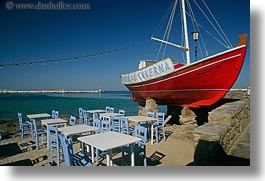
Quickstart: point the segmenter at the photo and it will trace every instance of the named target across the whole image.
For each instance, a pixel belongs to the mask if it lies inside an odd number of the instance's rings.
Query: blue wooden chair
[[[79,122],[82,123],[83,123],[83,109],[81,108],[77,109],[79,110]]]
[[[151,125],[153,125],[149,122],[145,122],[147,123],[143,123],[139,125],[143,126],[147,128],[147,134],[149,138],[150,135],[151,130],[152,132],[151,128]],[[146,113],[146,117],[150,117],[155,118],[155,113],[153,112],[147,111]]]
[[[110,120],[102,120],[101,123],[101,131],[102,133],[106,132],[111,131],[111,127]]]
[[[144,127],[139,125],[136,125],[135,128],[135,137],[139,138],[142,140],[138,142],[137,142],[134,147],[134,152],[135,154],[139,154],[143,152],[144,160],[144,166],[147,166],[146,151],[147,134],[147,128]],[[130,147],[126,146],[128,147],[123,147],[122,152],[122,160],[124,156],[124,152],[130,153],[131,152]]]
[[[119,114],[122,114],[122,117],[126,116],[125,115],[125,110],[119,110]]]
[[[146,117],[150,117],[154,118],[155,117],[155,113],[153,112],[146,112]]]
[[[55,111],[55,119],[58,119],[59,117],[59,111]]]
[[[55,119],[55,110],[52,110],[52,113],[51,118],[54,119]]]
[[[114,108],[112,106],[110,109],[110,113],[114,113]]]
[[[112,124],[111,129],[112,127],[112,131],[119,132],[120,134],[121,130],[121,126],[120,119],[122,117],[112,117],[111,124]]]
[[[93,121],[95,119],[99,119],[98,114],[97,113],[93,113]]]
[[[76,123],[76,117],[71,115],[70,118],[69,124],[70,126],[74,126]]]
[[[156,124],[152,125],[151,128],[151,144],[153,144],[153,138],[155,135],[156,141],[157,144],[159,140],[161,135],[163,136],[163,140],[165,141],[165,131],[164,127],[165,121],[165,114],[160,112],[159,111],[156,115],[156,120],[157,118]]]
[[[98,128],[98,130],[94,132],[99,133],[101,132],[101,121],[99,119],[95,118],[94,120],[93,118],[93,127]]]
[[[81,152],[79,152],[76,154],[74,154],[73,149],[72,143],[72,139],[70,138],[66,138],[62,135],[59,135],[64,157],[66,167],[67,166],[92,166],[92,162],[90,158],[85,154]]]
[[[53,126],[49,125],[48,128],[48,133],[47,133],[49,137],[49,142],[50,154],[51,164],[55,162],[53,160],[55,156],[57,159],[57,166],[61,165],[60,164],[60,143],[58,131],[58,126]]]
[[[111,131],[111,127],[110,120],[100,120],[102,121],[95,119],[93,122],[93,124],[97,124],[97,128],[99,123],[100,124],[101,121],[101,127],[99,131],[96,131],[96,133],[102,133]],[[93,149],[93,153],[95,151],[96,153],[96,162],[98,165],[99,161],[99,157],[104,158],[107,152],[106,151],[102,151],[100,154],[98,149],[95,149],[94,151]]]
[[[121,129],[121,133],[125,134],[132,135],[135,131],[134,127],[129,127],[129,123],[128,118],[122,117],[120,119]]]
[[[91,120],[88,116],[88,114],[86,110],[83,110],[83,123],[81,124],[90,125],[92,124],[92,118]]]
[[[18,115],[17,113],[18,117],[20,129],[21,138],[23,139],[24,138],[24,134],[31,134],[33,138],[33,127],[32,122],[28,121],[23,121],[22,114],[23,113],[18,113]]]
[[[59,117],[59,111],[52,110],[52,119],[58,119]]]
[[[106,110],[106,113],[110,113],[110,107],[108,105],[105,110]]]
[[[44,140],[44,138],[47,133],[46,129],[40,130],[38,130],[37,125],[37,123],[35,119],[32,119],[33,123],[35,137],[36,143],[36,149],[39,150],[39,136],[41,136],[42,140],[42,144]]]

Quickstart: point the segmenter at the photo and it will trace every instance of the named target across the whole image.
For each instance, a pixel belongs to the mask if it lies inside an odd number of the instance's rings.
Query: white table
[[[58,131],[62,132],[65,136],[67,136],[79,134],[91,132],[97,131],[99,129],[91,126],[85,125],[75,125],[73,126],[67,126],[59,128],[58,127]]]
[[[100,113],[100,119],[107,119],[111,120],[111,117],[120,116],[122,116],[122,114],[116,113]]]
[[[105,113],[106,111],[107,110],[102,110],[98,109],[96,110],[87,110],[87,112],[92,114],[95,113]]]
[[[51,125],[62,125],[66,126],[68,121],[63,119],[58,118],[56,119],[47,119],[41,120],[41,124],[44,126],[46,126],[47,130],[47,148],[49,151],[49,141],[48,130],[48,126]]]
[[[51,117],[50,116],[50,115],[46,113],[43,113],[39,114],[31,114],[26,116],[31,120],[32,119],[45,118]]]
[[[128,118],[129,121],[132,121],[136,123],[137,124],[143,123],[146,122],[151,122],[156,121],[156,118],[151,117],[139,116],[129,116],[125,118]]]
[[[95,109],[97,110],[87,110],[88,115],[89,114],[93,114],[96,113],[98,115],[101,113],[105,113],[107,111],[105,110]],[[93,116],[92,117],[93,119]],[[100,116],[98,116],[98,117],[99,117]]]
[[[116,132],[110,131],[111,132],[107,132],[93,135],[81,137],[78,138],[78,140],[92,147],[91,148],[91,149],[87,151],[91,154],[91,157],[93,157],[93,147],[103,151],[107,151],[107,166],[112,166],[112,149],[116,148],[130,144],[131,146],[131,166],[134,166],[134,143],[135,143],[142,140],[139,138],[124,134]]]
[[[148,122],[150,123],[156,121],[157,119],[152,117],[140,116],[129,116],[125,118],[128,118],[129,121],[132,121],[139,125],[139,124]],[[151,144],[153,144],[153,131],[151,127],[151,135],[149,134],[147,135],[151,137]]]

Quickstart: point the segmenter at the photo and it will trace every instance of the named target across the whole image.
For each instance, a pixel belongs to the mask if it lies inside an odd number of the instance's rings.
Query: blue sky
[[[163,16],[172,2],[171,0],[77,0],[75,1],[63,1],[66,3],[89,3],[91,8],[88,10],[22,10],[14,9],[10,10],[6,9],[6,1],[1,1],[0,14],[0,64],[70,57],[98,52],[118,48],[138,42],[149,40],[159,24]],[[105,90],[127,90],[120,82],[120,74],[133,71],[138,68],[138,61],[142,59],[156,59],[155,49],[161,44],[151,41],[148,42],[132,48],[109,55],[97,56],[95,58],[81,59],[74,61],[40,64],[24,65],[4,67],[0,70],[0,89],[47,89],[51,88],[60,89],[96,89],[100,86]],[[243,33],[250,35],[250,9],[248,0],[204,0],[212,11],[233,45],[235,45],[238,41],[237,35]],[[239,77],[234,87],[239,88],[250,86],[250,47],[248,50],[243,68]],[[209,49],[209,54],[214,54],[226,49],[211,39],[207,42]],[[172,56],[182,62],[182,57],[180,51],[169,46],[166,52],[166,56]],[[173,24],[171,40],[173,42],[178,43],[177,35],[181,33],[177,26]],[[36,1],[19,0],[21,1],[12,0],[13,3],[22,2],[26,3],[31,2],[36,3]],[[161,38],[163,35],[162,31],[156,31],[154,35]],[[201,24],[208,28],[209,24],[203,19]],[[179,20],[177,11],[176,16],[176,24]],[[198,19],[202,19],[200,14],[197,15]],[[204,39],[210,38],[202,34]],[[194,59],[193,51],[190,59]],[[190,41],[191,48],[195,45]],[[50,2],[42,0],[43,3]],[[194,0],[190,0],[191,4]],[[54,0],[54,3],[59,2]]]

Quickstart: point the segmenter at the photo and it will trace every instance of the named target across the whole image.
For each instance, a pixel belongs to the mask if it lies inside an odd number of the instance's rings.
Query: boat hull
[[[246,46],[241,46],[219,54],[180,68],[176,68],[174,72],[159,78],[135,84],[124,85],[132,92],[132,99],[140,104],[145,104],[146,98],[152,98],[156,100],[157,104],[161,105],[194,107],[209,106],[215,103],[222,98],[233,85],[235,82],[241,70],[244,61],[246,50]]]

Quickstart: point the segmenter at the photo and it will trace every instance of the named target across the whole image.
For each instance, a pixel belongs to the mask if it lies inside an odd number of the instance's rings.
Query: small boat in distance
[[[121,75],[121,81],[130,91],[132,96],[132,100],[137,102],[141,105],[144,105],[146,98],[152,98],[160,105],[194,107],[209,106],[215,103],[223,97],[232,87],[240,73],[245,57],[247,45],[247,35],[245,34],[239,35],[240,42],[234,46],[230,46],[224,51],[201,59],[190,64],[190,52],[186,15],[191,13],[186,12],[185,7],[185,0],[179,0],[182,12],[182,19],[184,34],[184,40],[183,45],[179,45],[169,42],[167,36],[162,39],[152,37],[152,40],[158,41],[162,44],[171,45],[180,49],[186,52],[186,64],[176,63],[172,63],[175,61],[171,56],[158,61],[139,61],[139,70],[129,73]],[[168,27],[171,27],[173,22],[173,13],[175,13],[178,0],[175,0]],[[198,28],[193,34],[194,41],[198,40],[199,33]],[[193,21],[196,18],[192,16]],[[197,51],[195,46],[195,53]]]

